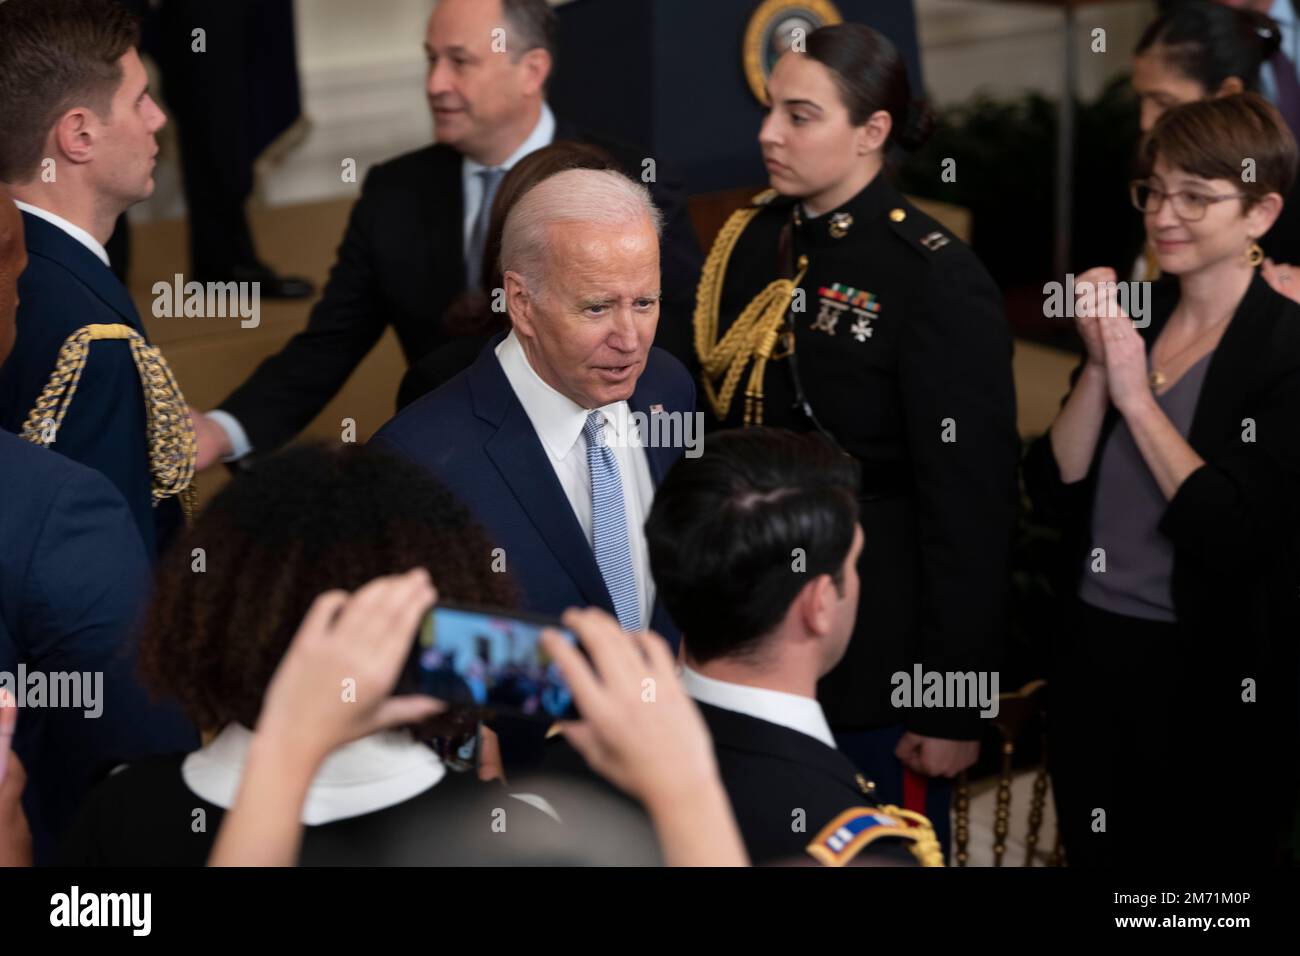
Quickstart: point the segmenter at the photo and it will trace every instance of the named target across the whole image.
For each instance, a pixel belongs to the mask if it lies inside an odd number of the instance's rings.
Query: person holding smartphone
[[[102,782],[89,796],[65,843],[64,862],[76,865],[201,865],[207,860],[221,817],[238,790],[268,687],[296,629],[320,592],[357,589],[374,578],[422,566],[447,598],[509,609],[515,600],[511,581],[472,556],[490,554],[492,545],[465,509],[443,485],[416,466],[369,448],[304,445],[266,459],[222,490],[161,564],[139,651],[141,673],[151,687],[175,698],[202,732],[203,746],[191,753],[135,762]],[[452,840],[457,834],[439,829],[439,809],[480,784],[474,774],[455,771],[427,742],[437,739],[470,737],[478,726],[473,718],[452,713],[369,734],[331,753],[312,780],[305,799],[303,853],[309,862],[373,863],[365,848],[383,845],[388,834],[414,828]],[[334,701],[351,704],[362,692],[358,675],[345,675],[319,691]],[[521,802],[513,829],[524,830],[526,814],[545,815]],[[195,553],[203,553],[206,571],[194,572]]]

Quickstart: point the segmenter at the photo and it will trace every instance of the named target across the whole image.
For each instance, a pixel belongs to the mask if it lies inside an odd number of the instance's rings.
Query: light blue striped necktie
[[[587,418],[582,431],[586,440],[591,489],[593,524],[593,547],[596,561],[611,597],[620,626],[627,631],[641,631],[641,613],[632,561],[620,472],[613,450],[603,441],[604,417],[599,411],[592,411]]]

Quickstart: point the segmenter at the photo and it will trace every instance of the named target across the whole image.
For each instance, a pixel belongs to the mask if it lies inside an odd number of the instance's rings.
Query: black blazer
[[[809,852],[809,846],[837,830],[831,824],[872,818],[879,805],[872,785],[843,753],[811,736],[770,721],[696,701],[713,743],[721,779],[752,865],[796,863],[820,856]],[[912,850],[918,833],[893,816],[888,819],[899,826],[890,826],[882,817],[857,851],[845,855],[847,861],[914,867],[920,864]],[[553,779],[568,776],[612,790],[610,785],[595,775],[568,742],[558,735],[546,741],[542,756],[542,772]],[[551,799],[565,820],[574,815],[556,799]]]
[[[255,451],[266,453],[294,438],[336,394],[391,323],[409,365],[449,341],[440,321],[450,303],[465,287],[463,235],[462,155],[449,146],[434,144],[376,166],[367,174],[321,299],[314,307],[307,325],[279,353],[264,360],[251,377],[218,406],[241,422]],[[698,245],[688,218],[682,186],[659,164],[657,181],[648,185],[666,223],[660,251],[664,298],[657,341],[676,352],[689,340],[689,322],[701,260]],[[555,139],[578,139],[602,147],[639,179],[643,153],[558,123]]]
[[[1226,681],[1221,698],[1240,697],[1243,674],[1257,678],[1259,708],[1279,731],[1296,731],[1297,636],[1300,631],[1300,408],[1300,305],[1276,293],[1256,274],[1209,363],[1187,441],[1206,463],[1187,477],[1168,504],[1159,528],[1175,545],[1172,584],[1175,613],[1192,643],[1179,649],[1183,661],[1200,661],[1202,679]],[[1061,527],[1065,536],[1061,564],[1053,570],[1061,596],[1074,596],[1090,546],[1091,519],[1102,449],[1121,416],[1113,407],[1108,411],[1087,477],[1070,485],[1062,483],[1047,433],[1032,443],[1024,464],[1025,483],[1038,519]],[[1178,280],[1170,275],[1154,284],[1151,325],[1139,331],[1150,346],[1168,320],[1178,299]],[[1253,421],[1254,441],[1242,440]],[[1072,375],[1072,388],[1083,368],[1082,362]]]

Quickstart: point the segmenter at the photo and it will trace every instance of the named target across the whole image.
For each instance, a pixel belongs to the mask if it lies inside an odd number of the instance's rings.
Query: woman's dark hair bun
[[[928,98],[923,97],[912,100],[909,105],[905,127],[896,133],[895,140],[901,148],[910,152],[918,149],[925,145],[933,134],[937,120]]]

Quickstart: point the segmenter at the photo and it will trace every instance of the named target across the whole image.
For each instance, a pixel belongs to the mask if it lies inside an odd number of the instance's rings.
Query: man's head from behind
[[[630,398],[643,371],[658,323],[660,292],[659,245],[662,217],[645,187],[612,170],[574,169],[552,175],[524,194],[507,216],[502,236],[501,263],[507,306],[513,327],[534,370],[547,384],[583,408],[592,409]]]
[[[0,182],[0,367],[4,362],[12,349],[16,335],[17,281],[26,266],[27,260],[21,215],[12,200],[6,187]]]
[[[30,198],[34,189],[54,192],[74,187],[86,191],[100,217],[114,216],[152,193],[156,134],[166,119],[149,95],[146,71],[136,51],[138,24],[115,0],[8,0],[0,5],[0,147],[0,181],[21,187]]]
[[[663,602],[683,633],[688,662],[698,666],[723,658],[765,670],[797,658],[813,672],[814,681],[842,659],[854,626],[858,601],[857,558],[862,546],[857,507],[858,471],[856,463],[820,436],[764,427],[711,433],[701,457],[679,459],[657,491],[646,528],[653,577]]]
[[[424,42],[428,65],[426,91],[434,118],[436,139],[490,166],[502,162],[530,130],[529,123],[540,106],[555,54],[556,18],[546,0],[440,0],[430,18]]]

